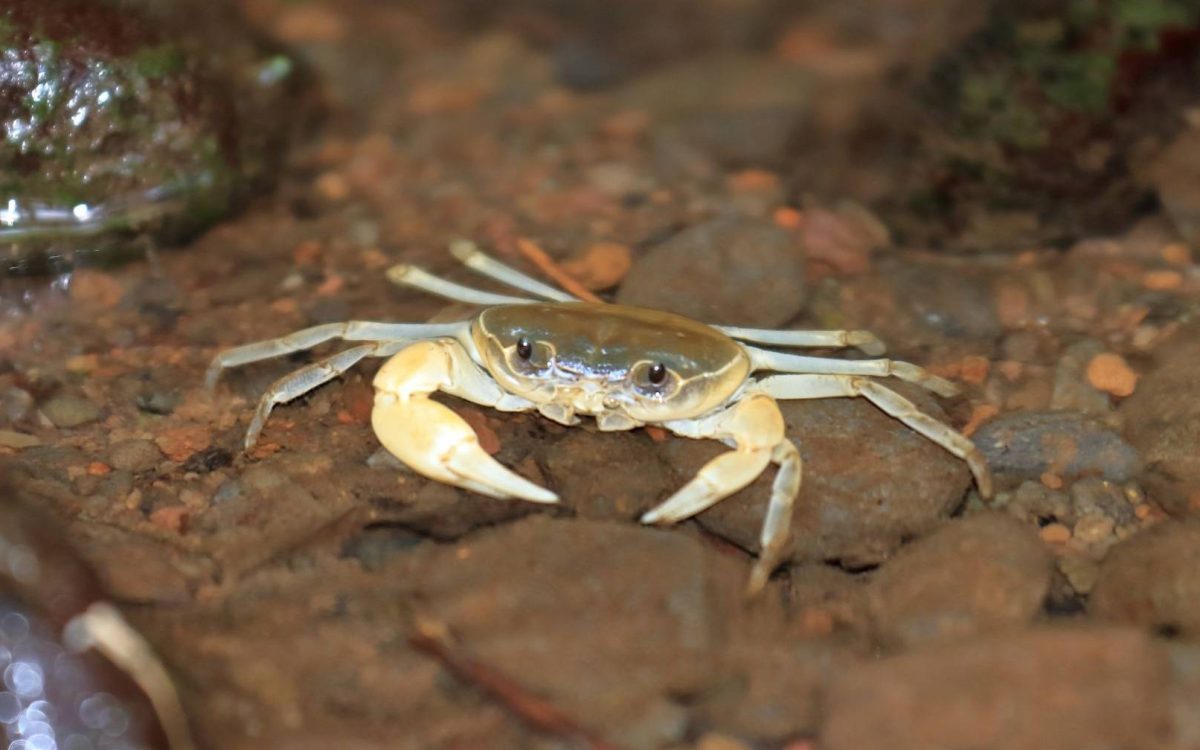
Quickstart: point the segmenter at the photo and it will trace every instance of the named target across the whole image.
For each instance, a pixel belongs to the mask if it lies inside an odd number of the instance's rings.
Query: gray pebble
[[[99,406],[84,398],[70,395],[60,395],[52,398],[41,406],[41,411],[54,426],[61,428],[71,428],[97,421],[102,417],[103,413]]]
[[[14,386],[0,391],[0,416],[7,424],[14,424],[24,419],[32,409],[34,401],[33,397],[28,391]]]
[[[806,299],[804,257],[796,239],[770,222],[751,218],[723,217],[692,226],[675,235],[636,260],[617,295],[618,303],[658,308],[707,322],[758,327],[777,327],[789,321],[801,311]]]
[[[178,393],[154,390],[139,395],[136,400],[137,407],[141,410],[152,414],[165,415],[172,413],[178,404],[180,398]]]
[[[974,436],[974,441],[981,450],[995,473],[1017,479],[1035,479],[1050,471],[1068,480],[1086,476],[1100,476],[1114,482],[1124,482],[1136,475],[1140,464],[1137,452],[1117,434],[1098,421],[1079,414],[1066,412],[1020,412],[1001,416],[984,425]]]
[[[140,439],[131,439],[115,443],[110,447],[109,456],[109,463],[113,468],[136,473],[153,469],[164,456],[152,441]]]

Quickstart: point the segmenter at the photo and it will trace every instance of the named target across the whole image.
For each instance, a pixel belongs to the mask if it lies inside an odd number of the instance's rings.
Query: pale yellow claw
[[[473,383],[466,368],[474,367],[459,344],[451,340],[417,342],[403,350],[386,363],[375,378],[376,394],[372,414],[373,429],[385,448],[413,470],[429,478],[497,498],[516,498],[539,503],[553,503],[559,501],[555,494],[508,470],[484,451],[476,434],[468,424],[452,410],[427,398],[437,389],[479,402],[494,403],[498,394],[479,383]]]

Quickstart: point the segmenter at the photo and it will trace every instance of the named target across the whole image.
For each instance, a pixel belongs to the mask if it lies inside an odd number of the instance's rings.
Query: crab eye
[[[521,359],[527,361],[531,359],[533,352],[532,344],[526,338],[522,337],[518,341],[516,345],[516,353]]]
[[[661,363],[656,363],[650,367],[647,373],[648,382],[654,385],[660,385],[666,380],[667,372],[665,365]]]

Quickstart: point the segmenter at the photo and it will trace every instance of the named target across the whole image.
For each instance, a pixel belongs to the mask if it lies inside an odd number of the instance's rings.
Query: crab
[[[504,467],[482,448],[477,435],[461,416],[430,397],[436,391],[504,412],[535,411],[558,424],[575,425],[588,415],[600,431],[625,431],[651,424],[686,438],[720,440],[733,449],[707,462],[685,486],[639,517],[643,524],[669,525],[688,519],[744,488],[774,463],[777,468],[747,592],[758,594],[784,556],[794,503],[801,485],[801,455],[787,435],[777,400],[861,397],[967,463],[982,497],[992,496],[992,479],[983,455],[967,437],[918,409],[911,401],[875,379],[892,377],[915,384],[946,398],[958,393],[955,384],[910,363],[883,358],[884,346],[871,332],[851,330],[778,330],[712,325],[660,310],[584,301],[504,265],[465,240],[451,243],[450,252],[468,268],[530,296],[516,296],[482,291],[442,279],[412,265],[399,264],[386,271],[390,281],[459,302],[483,306],[472,318],[443,323],[342,322],[315,326],[281,337],[240,346],[218,353],[208,370],[205,383],[212,389],[224,369],[308,349],[335,339],[360,343],[278,379],[262,396],[245,435],[245,450],[252,450],[274,406],[294,399],[341,375],[367,357],[388,358],[374,377],[373,430],[385,449],[420,475],[486,496],[556,504],[559,496]],[[777,351],[800,347],[857,348],[872,359],[846,360]]]

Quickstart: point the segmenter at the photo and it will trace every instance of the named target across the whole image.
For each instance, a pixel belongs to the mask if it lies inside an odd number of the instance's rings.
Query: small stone
[[[114,468],[137,473],[147,471],[157,466],[163,457],[162,453],[152,441],[140,439],[131,439],[114,443],[109,449],[109,461]]]
[[[34,403],[34,397],[26,390],[13,386],[0,391],[0,418],[9,424],[15,424],[26,418],[32,410]]]
[[[10,448],[16,450],[21,450],[38,446],[42,444],[41,440],[35,436],[10,430],[0,430],[0,447]]]
[[[618,292],[617,302],[666,310],[706,322],[759,327],[778,327],[800,313],[806,299],[804,258],[801,249],[790,234],[766,220],[730,217],[713,219],[682,231],[635,261]]]
[[[1043,541],[1053,544],[1063,544],[1070,540],[1072,533],[1068,527],[1060,523],[1050,523],[1041,529],[1039,534]]]
[[[73,428],[97,421],[102,417],[103,413],[99,406],[87,399],[70,395],[60,395],[52,398],[41,406],[41,411],[54,426],[61,428]]]
[[[1076,412],[1099,418],[1107,418],[1112,414],[1113,408],[1109,395],[1098,387],[1096,378],[1105,373],[1093,373],[1093,363],[1098,360],[1104,362],[1104,345],[1099,341],[1088,339],[1071,344],[1060,356],[1055,368],[1053,387],[1049,406],[1051,410]]]
[[[1109,538],[1113,533],[1115,526],[1113,519],[1097,514],[1086,514],[1077,521],[1073,530],[1073,536],[1086,544],[1095,544]]]
[[[161,529],[177,534],[184,532],[189,513],[185,505],[171,505],[158,508],[151,512],[149,516],[150,522]]]
[[[1065,481],[1087,476],[1100,476],[1115,482],[1127,481],[1137,473],[1141,465],[1137,452],[1117,434],[1100,422],[1074,413],[1046,412],[1021,412],[1001,416],[982,426],[975,434],[974,440],[995,473],[1019,479],[1035,479],[1052,472]]]
[[[1132,395],[1137,386],[1138,376],[1120,355],[1109,353],[1103,353],[1092,358],[1087,367],[1087,377],[1090,384],[1097,389],[1118,397],[1126,397]]]
[[[1099,564],[1089,559],[1081,557],[1066,557],[1058,561],[1057,566],[1066,578],[1073,590],[1082,595],[1086,595],[1091,592],[1099,575]]]
[[[167,415],[172,413],[178,405],[180,398],[178,393],[154,390],[139,395],[136,400],[137,407],[142,411],[158,415]]]
[[[172,461],[183,462],[195,453],[205,450],[209,445],[212,438],[212,432],[209,427],[200,425],[186,425],[165,430],[153,439],[159,449]]]

